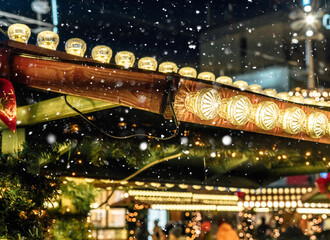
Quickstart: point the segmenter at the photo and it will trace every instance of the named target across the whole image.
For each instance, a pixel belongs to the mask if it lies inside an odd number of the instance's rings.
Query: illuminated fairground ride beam
[[[169,109],[169,102],[173,103],[175,113],[179,121],[253,132],[322,143],[330,144],[330,127],[329,123],[330,115],[329,108],[315,107],[303,104],[299,104],[286,101],[215,82],[180,76],[176,74],[166,74],[154,71],[150,71],[133,68],[125,68],[112,64],[103,64],[88,58],[79,57],[60,52],[37,47],[33,45],[10,41],[1,43],[0,50],[0,76],[13,82],[25,85],[33,88],[97,100],[143,110],[171,117]]]

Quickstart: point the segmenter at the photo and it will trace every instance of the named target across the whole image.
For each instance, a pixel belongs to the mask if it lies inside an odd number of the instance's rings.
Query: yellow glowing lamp
[[[221,99],[219,93],[214,89],[210,88],[206,88],[200,90],[196,92],[190,93],[187,96],[185,100],[185,106],[187,110],[193,113],[198,116],[201,120],[210,120],[215,118],[219,113],[221,109]]]
[[[194,68],[190,67],[184,67],[180,69],[179,72],[180,75],[185,77],[196,78],[197,74],[197,72]]]
[[[58,34],[55,33],[51,31],[41,31],[37,36],[37,42],[38,46],[44,48],[52,50],[56,50],[57,47],[59,43],[59,38]]]
[[[328,122],[327,130],[327,134],[329,138],[330,136],[330,122]]]
[[[306,133],[311,137],[314,138],[320,138],[324,136],[326,134],[328,126],[328,120],[326,115],[320,112],[312,112],[307,118],[305,126]]]
[[[201,188],[201,186],[199,185],[192,185],[192,188],[196,190],[202,189]]]
[[[261,86],[257,84],[253,84],[249,86],[248,85],[248,89],[253,92],[258,93],[262,93],[262,86]]]
[[[288,101],[289,99],[290,101],[290,95],[286,92],[281,92],[277,94],[276,97],[280,99]]]
[[[215,75],[213,73],[209,72],[201,72],[203,73],[199,73],[197,77],[197,78],[209,81],[215,81]]]
[[[254,118],[255,124],[259,127],[264,130],[270,130],[274,128],[277,124],[277,123],[279,116],[280,111],[279,108],[276,103],[269,101],[264,101],[257,105],[254,110]]]
[[[177,73],[178,69],[177,65],[175,63],[171,62],[164,62],[160,64],[158,70],[160,71],[158,72],[167,73]]]
[[[112,49],[110,47],[103,45],[97,45],[99,46],[95,46],[92,50],[92,57],[93,59],[102,63],[109,63],[112,57]]]
[[[301,108],[297,107],[290,107],[292,108],[288,108],[280,114],[279,124],[283,129],[286,132],[290,134],[297,134],[301,132],[303,130],[306,118],[306,116],[304,112]]]
[[[223,84],[228,85],[232,85],[232,78],[231,78],[227,76],[221,76],[217,78],[216,79],[215,81],[220,83]]]
[[[274,89],[269,89],[271,88],[263,90],[263,94],[268,96],[275,97],[276,97],[277,93],[278,92]]]
[[[138,68],[146,70],[155,71],[156,71],[158,64],[156,60],[154,58],[150,57],[145,57],[141,58],[138,62]]]
[[[72,38],[68,40],[65,45],[65,49],[67,53],[73,55],[83,57],[86,50],[86,45],[85,41],[79,38]]]
[[[238,80],[237,82],[236,80],[233,84],[233,86],[238,88],[242,90],[247,89],[248,87],[248,83],[244,81]]]
[[[132,52],[126,51],[121,51],[116,54],[115,59],[116,64],[125,68],[133,67],[133,66],[135,62],[135,56]]]
[[[31,35],[31,31],[29,27],[27,25],[23,24],[13,24],[9,26],[8,31],[8,35],[9,39],[15,41],[23,43],[27,43]]]
[[[316,102],[314,98],[305,98],[303,101],[304,104],[312,105],[316,104]]]
[[[304,102],[304,98],[301,96],[292,96],[290,97],[290,101],[291,101],[295,103],[303,103]]]
[[[223,102],[222,106],[222,110],[220,115],[227,119],[231,124],[236,125],[242,125],[246,124],[249,120],[251,115],[252,108],[252,104],[250,100],[246,96],[238,95],[237,95]]]

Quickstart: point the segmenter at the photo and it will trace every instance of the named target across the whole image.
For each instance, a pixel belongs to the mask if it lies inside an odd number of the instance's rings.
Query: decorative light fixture
[[[281,92],[277,94],[276,97],[280,99],[288,101],[290,99],[290,95],[286,92]]]
[[[249,86],[248,87],[248,88],[250,91],[258,93],[262,93],[262,86],[261,86],[257,84],[253,84]]]
[[[286,109],[283,114],[280,115],[280,119],[279,122],[284,131],[290,134],[297,134],[301,132],[303,130],[306,117],[305,113],[304,112],[301,108],[297,107],[293,107]]]
[[[330,122],[328,122],[327,131],[328,137],[330,137]]]
[[[57,47],[59,43],[59,38],[58,34],[55,33],[51,31],[41,31],[37,36],[37,40],[38,46],[44,48],[52,50],[56,50]]]
[[[196,190],[202,189],[201,188],[201,186],[199,185],[192,185],[192,188]]]
[[[185,77],[196,78],[197,74],[197,72],[194,68],[190,67],[184,67],[180,69],[179,72],[180,75]]]
[[[116,64],[125,68],[133,67],[133,66],[135,62],[135,57],[133,53],[128,51],[121,51],[116,54],[115,59]]]
[[[72,38],[68,40],[65,45],[65,49],[67,53],[73,55],[83,57],[86,50],[86,42],[79,38]]]
[[[270,130],[272,129],[276,126],[279,115],[279,108],[276,103],[269,101],[265,101],[260,103],[255,107],[254,112],[254,120],[256,125],[264,130]]]
[[[92,58],[97,61],[104,63],[109,63],[112,57],[112,49],[110,47],[103,45],[97,45],[99,46],[95,46],[92,50]]]
[[[27,25],[23,24],[13,24],[9,26],[8,31],[8,35],[9,39],[15,41],[23,43],[27,43],[29,38],[31,35],[31,31],[29,27]]]
[[[209,120],[213,119],[219,114],[221,107],[221,99],[219,93],[214,89],[210,88],[206,88],[200,90],[196,92],[189,93],[186,98],[185,101],[185,106],[187,110],[193,113],[198,116],[201,120]]]
[[[290,101],[297,103],[303,103],[304,102],[304,98],[301,96],[292,96],[291,98],[290,96]]]
[[[215,75],[213,73],[209,72],[202,72],[198,74],[197,78],[204,80],[211,81],[215,81]]]
[[[215,81],[220,83],[223,84],[228,85],[232,85],[232,78],[231,78],[227,76],[221,76],[217,78],[216,79]]]
[[[154,58],[150,57],[145,57],[141,58],[138,62],[138,68],[146,70],[155,71],[156,71],[158,64],[156,60]]]
[[[183,189],[187,189],[188,187],[188,185],[184,184],[179,184],[179,186],[178,184],[179,188]]]
[[[317,104],[316,103],[315,99],[313,98],[305,98],[303,101],[304,104],[313,105]]]
[[[177,65],[175,63],[171,62],[164,62],[160,64],[158,70],[160,71],[158,72],[167,73],[177,73],[178,69]]]
[[[252,108],[252,104],[250,100],[246,96],[238,95],[226,100],[224,100],[222,106],[222,110],[220,114],[232,124],[235,125],[242,125],[246,124],[249,120],[251,115]]]
[[[328,120],[326,115],[320,112],[312,112],[307,118],[305,126],[306,132],[310,137],[315,138],[319,138],[323,137],[326,133],[328,126]]]
[[[278,92],[274,89],[272,89],[268,88],[268,89],[263,90],[264,95],[271,96],[272,97],[276,97],[277,93]]]
[[[242,90],[249,88],[248,87],[248,83],[244,81],[238,80],[239,81],[235,81],[233,84],[233,86],[234,86]]]

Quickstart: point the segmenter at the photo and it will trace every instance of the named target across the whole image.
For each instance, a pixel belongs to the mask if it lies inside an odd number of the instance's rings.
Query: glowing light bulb
[[[301,132],[303,130],[306,118],[306,116],[304,112],[301,108],[297,107],[292,107],[287,109],[286,109],[283,114],[281,114],[279,122],[284,131],[290,134],[297,134]]]
[[[58,34],[55,33],[51,31],[41,31],[37,36],[37,40],[38,46],[44,48],[52,50],[56,50],[57,47],[59,43],[59,38]]]
[[[238,95],[233,97],[228,100],[223,102],[221,115],[228,120],[231,124],[236,125],[243,125],[247,123],[249,121],[252,109],[252,104],[250,100],[246,96]]]
[[[254,120],[256,125],[261,128],[265,130],[270,130],[274,128],[276,126],[279,115],[280,110],[276,103],[270,101],[266,101],[257,105],[257,106],[254,110]]]
[[[185,101],[185,106],[187,110],[193,113],[198,116],[201,120],[210,120],[215,118],[219,113],[221,109],[221,99],[219,94],[215,89],[209,88],[205,88],[193,93],[189,93],[186,98]]]
[[[302,101],[306,104],[313,105],[316,103],[315,99],[311,98],[306,98]]]
[[[277,91],[274,89],[265,89],[263,92],[263,94],[268,96],[275,97],[277,95]]]
[[[262,87],[260,85],[256,84],[251,84],[253,85],[248,86],[248,89],[253,92],[260,93],[262,93]]]
[[[277,94],[276,97],[280,99],[288,101],[290,99],[290,95],[286,92],[281,92]]]
[[[65,45],[65,49],[67,53],[73,55],[83,57],[86,50],[86,42],[79,38],[72,38],[68,40]]]
[[[314,23],[315,21],[315,17],[312,15],[307,15],[305,19],[306,23],[310,25]]]
[[[146,70],[155,71],[156,71],[158,64],[156,60],[154,58],[150,57],[145,57],[141,58],[138,62],[138,68]]]
[[[167,73],[177,73],[178,69],[177,65],[175,63],[171,62],[164,62],[160,64],[158,70],[160,71],[158,72]]]
[[[27,25],[23,24],[13,24],[9,26],[8,31],[8,35],[9,39],[15,41],[23,43],[27,43],[29,38],[31,35],[31,31],[29,27]]]
[[[99,46],[95,46],[92,50],[92,58],[97,61],[104,63],[109,63],[112,57],[112,49],[110,47],[103,45],[97,45]]]
[[[209,81],[215,81],[215,75],[213,73],[209,72],[201,72],[203,73],[199,73],[197,77],[197,78]]]
[[[223,84],[228,85],[232,85],[232,78],[231,78],[227,76],[221,76],[217,78],[216,79],[215,81],[220,83]]]
[[[323,137],[326,133],[328,125],[328,120],[326,115],[320,112],[312,112],[307,118],[305,128],[308,135],[313,138],[319,138]]]
[[[121,51],[116,54],[115,59],[116,64],[125,68],[133,67],[133,66],[135,62],[135,57],[133,53],[128,51]]]
[[[304,98],[301,96],[292,96],[291,98],[290,96],[290,101],[297,103],[303,103],[304,102]]]
[[[236,80],[233,84],[233,86],[234,86],[242,90],[244,90],[248,88],[248,83],[244,81],[238,80],[237,82]]]
[[[179,74],[182,76],[194,78],[196,78],[197,74],[197,72],[194,68],[188,67],[184,67],[179,70]]]

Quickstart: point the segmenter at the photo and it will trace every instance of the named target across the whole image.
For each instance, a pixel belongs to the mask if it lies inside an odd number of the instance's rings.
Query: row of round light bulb
[[[189,67],[184,67],[178,70],[178,66],[172,62],[164,62],[159,65],[155,59],[150,57],[143,57],[138,62],[138,68],[146,70],[156,71],[157,67],[159,72],[168,73],[178,73],[183,76],[187,77],[196,78],[196,77],[203,80],[219,82],[219,83],[236,87],[242,90],[249,90],[253,92],[260,93],[268,96],[275,97],[280,99],[297,103],[303,103],[313,105],[326,106],[330,106],[330,102],[318,102],[311,98],[305,98],[302,96],[290,96],[290,94],[286,92],[277,93],[276,89],[265,89],[263,90],[261,86],[257,84],[248,85],[248,83],[240,80],[233,82],[231,78],[226,76],[221,76],[216,78],[214,74],[210,72],[202,72],[197,75],[197,71],[193,68]],[[38,34],[37,39],[38,46],[44,48],[52,50],[56,50],[59,43],[59,35],[51,31],[43,31]],[[11,40],[27,43],[31,33],[29,27],[23,24],[13,24],[8,29],[8,35]],[[76,38],[72,38],[67,41],[65,45],[65,49],[68,54],[83,57],[86,50],[86,44],[82,39]],[[103,45],[93,47],[92,52],[92,58],[97,61],[104,63],[109,63],[112,57],[112,50],[110,47]],[[135,58],[134,54],[128,51],[121,51],[116,54],[115,59],[116,64],[127,68],[133,66],[135,62]]]
[[[281,127],[286,133],[293,134],[298,134],[301,132],[306,132],[311,138],[321,138],[327,134],[330,138],[330,124],[327,117],[324,113],[315,111],[307,116],[301,108],[297,107],[292,107],[280,110],[277,104],[271,101],[264,101],[258,104],[252,104],[248,97],[241,95],[237,95],[228,99],[222,99],[218,91],[212,88],[204,88],[196,92],[192,92],[187,95],[185,99],[185,106],[187,110],[193,113],[202,120],[211,120],[217,117],[220,117],[226,119],[233,125],[243,125],[249,122],[252,122],[260,128],[268,131],[273,129],[276,127]]]

